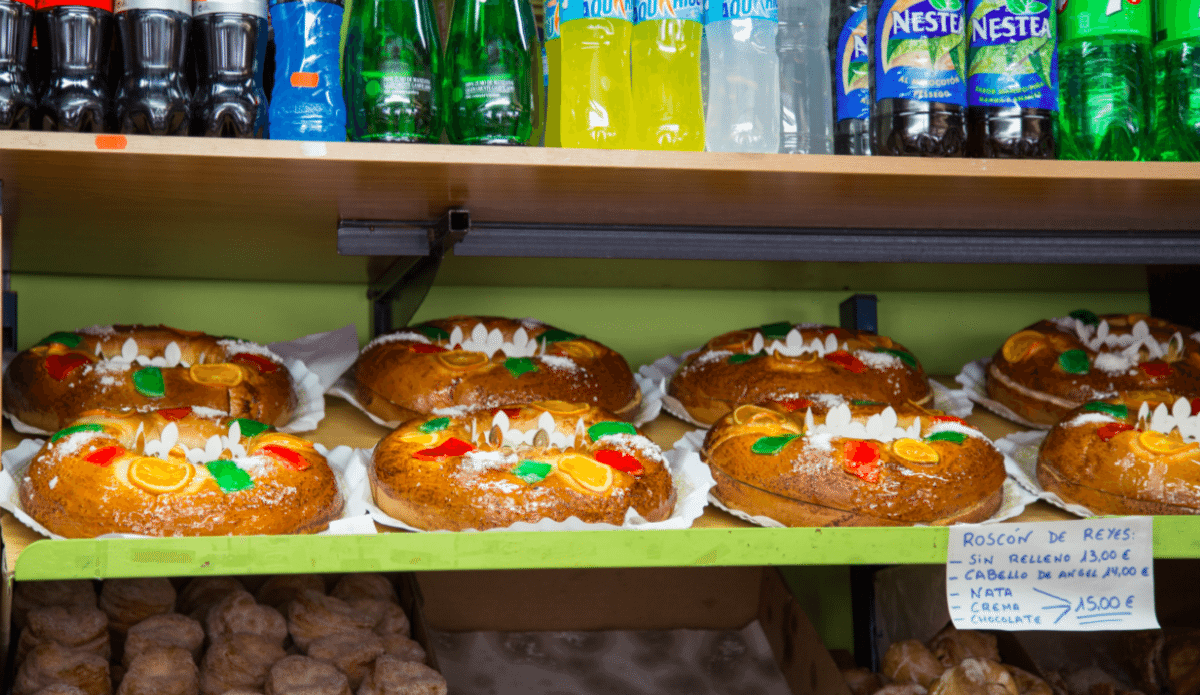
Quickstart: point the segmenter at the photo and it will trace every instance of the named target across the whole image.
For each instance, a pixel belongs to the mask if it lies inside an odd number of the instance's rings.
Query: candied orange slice
[[[424,446],[428,446],[435,445],[438,441],[440,435],[436,432],[425,433],[418,430],[412,430],[399,435],[400,440],[407,443],[413,443]]]
[[[598,493],[602,493],[608,490],[613,484],[613,469],[587,456],[579,454],[567,454],[559,459],[557,466],[558,470],[569,477],[576,483],[587,490]]]
[[[315,450],[313,443],[300,437],[286,433],[265,431],[257,435],[256,443],[260,447],[270,444],[278,444],[286,446],[293,449],[308,450]]]
[[[795,372],[817,373],[824,370],[824,365],[820,363],[817,353],[803,353],[797,356],[787,356],[777,352],[768,357],[772,368]]]
[[[596,357],[596,351],[589,345],[581,341],[573,340],[555,343],[547,350],[551,354],[561,354],[566,356],[575,360],[586,360]]]
[[[892,452],[901,458],[912,462],[930,464],[937,463],[940,458],[936,450],[927,444],[918,440],[910,438],[901,438],[892,443]]]
[[[1138,437],[1138,441],[1144,448],[1153,453],[1167,455],[1175,455],[1197,447],[1196,443],[1189,444],[1163,434],[1151,431],[1144,431]]]
[[[444,365],[449,368],[455,370],[463,371],[475,369],[489,362],[488,356],[483,353],[458,350],[456,351],[449,351],[436,354],[436,358]]]
[[[168,460],[151,457],[140,457],[129,463],[128,475],[131,483],[152,494],[162,494],[177,491],[187,485],[194,473],[194,466],[185,460],[173,458]]]
[[[228,363],[218,363],[216,364],[195,364],[190,367],[189,374],[193,381],[200,384],[213,386],[232,387],[236,386],[242,382],[244,375],[241,367]]]
[[[588,409],[587,404],[578,404],[555,400],[532,403],[534,406],[551,413],[561,415],[575,415],[585,413]]]
[[[1002,354],[1006,361],[1013,363],[1027,359],[1046,345],[1045,337],[1041,332],[1030,330],[1025,330],[1015,334],[1008,339],[1002,347]]]
[[[726,350],[735,352],[747,350],[751,347],[754,332],[750,331],[741,330],[724,334],[716,337],[709,341],[708,348],[715,351],[722,350]]]

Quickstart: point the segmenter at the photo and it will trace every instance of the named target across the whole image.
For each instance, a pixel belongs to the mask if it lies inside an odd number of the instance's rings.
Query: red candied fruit
[[[1148,376],[1156,378],[1168,376],[1173,373],[1172,367],[1164,362],[1158,361],[1141,363],[1137,366]]]
[[[778,404],[788,411],[792,412],[803,409],[807,409],[813,405],[813,401],[806,398],[796,398],[778,401],[777,402]]]
[[[471,451],[476,450],[474,446],[458,438],[451,437],[436,447],[429,449],[425,449],[417,452],[413,455],[420,459],[430,460],[438,458],[460,456]]]
[[[261,447],[261,450],[281,460],[292,469],[298,471],[306,470],[310,465],[308,461],[296,451],[279,445],[272,444],[268,444]]]
[[[612,450],[601,450],[594,452],[593,456],[596,460],[617,470],[625,472],[636,477],[642,475],[644,471],[643,467],[636,457],[623,452]]]
[[[279,369],[279,365],[269,359],[262,356],[249,353],[238,353],[230,358],[230,362],[243,362],[254,365],[263,373],[272,373]]]
[[[184,407],[165,409],[160,409],[156,412],[169,421],[178,421],[192,413],[191,407],[185,406]]]
[[[945,415],[939,415],[932,418],[933,422],[937,423],[942,422],[954,422],[966,426],[971,426],[963,419],[955,416]]]
[[[836,351],[825,355],[825,359],[838,365],[853,373],[862,373],[867,370],[865,364],[847,351]]]
[[[498,407],[491,410],[492,414],[494,415],[502,411],[506,414],[507,417],[511,418],[519,416],[521,412],[521,407],[516,407],[502,408]]]
[[[125,448],[118,446],[107,446],[95,450],[88,454],[84,459],[88,462],[102,467],[106,467],[112,463],[115,458],[125,452]]]
[[[420,354],[430,354],[444,352],[448,351],[444,348],[436,345],[418,343],[411,346],[412,352]]]
[[[1128,431],[1134,429],[1132,426],[1124,423],[1109,423],[1098,428],[1096,432],[1101,440],[1107,442],[1122,432]]]
[[[67,354],[65,355],[51,355],[46,358],[45,365],[48,372],[55,379],[60,381],[64,379],[75,369],[80,366],[91,363],[87,357],[76,354]]]
[[[850,440],[845,443],[843,451],[844,459],[844,466],[847,471],[869,483],[878,483],[880,472],[878,463],[879,459],[879,450],[873,443],[857,440]]]

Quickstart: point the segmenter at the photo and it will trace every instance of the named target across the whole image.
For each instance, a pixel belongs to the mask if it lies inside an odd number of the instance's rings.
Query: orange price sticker
[[[122,150],[126,148],[127,144],[127,138],[123,135],[97,135],[95,139],[95,144],[97,149],[106,150]]]
[[[319,83],[319,74],[312,72],[292,72],[290,79],[291,85],[296,88],[316,88]]]

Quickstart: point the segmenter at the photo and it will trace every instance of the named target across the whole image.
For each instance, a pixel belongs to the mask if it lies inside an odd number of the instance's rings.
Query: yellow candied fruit
[[[727,350],[736,352],[740,350],[748,350],[751,346],[754,334],[752,331],[740,330],[718,336],[709,341],[708,348],[714,351]]]
[[[489,359],[484,353],[476,352],[471,352],[458,350],[439,353],[436,354],[437,359],[444,365],[450,369],[463,371],[477,368],[488,363]]]
[[[425,433],[415,429],[398,435],[400,440],[407,443],[414,443],[425,446],[432,446],[437,444],[439,437],[439,433],[435,432]]]
[[[1193,443],[1190,444],[1157,432],[1145,431],[1138,436],[1138,441],[1145,449],[1156,454],[1171,455],[1182,453],[1187,450],[1197,448],[1197,444]]]
[[[1002,354],[1006,361],[1013,363],[1027,359],[1046,345],[1045,337],[1040,331],[1026,330],[1015,334],[1006,341],[1002,349]]]
[[[596,357],[596,351],[589,345],[580,341],[574,340],[554,343],[548,352],[562,354],[575,360],[586,360]]]
[[[901,458],[912,462],[930,464],[937,463],[940,457],[937,451],[924,442],[910,438],[901,438],[892,443],[892,452]]]
[[[152,494],[161,494],[173,492],[181,489],[188,484],[194,473],[194,466],[185,460],[172,458],[168,460],[151,457],[140,457],[129,463],[128,474],[130,482]]]
[[[568,476],[576,483],[587,490],[598,493],[602,493],[608,490],[613,484],[613,469],[596,461],[590,457],[579,454],[566,454],[560,458],[557,465],[558,471]]]
[[[785,371],[815,373],[823,371],[827,368],[819,359],[817,353],[802,353],[797,356],[787,356],[777,352],[768,357],[771,367]]]
[[[289,434],[280,432],[264,431],[256,436],[256,442],[259,447],[271,444],[276,444],[285,446],[292,449],[305,450],[315,450],[313,443],[305,439]]]
[[[233,387],[241,383],[244,377],[243,371],[240,366],[228,363],[218,363],[216,364],[195,364],[190,367],[189,374],[192,380],[197,383],[210,386]]]
[[[550,413],[561,415],[575,415],[585,413],[589,407],[585,404],[570,403],[557,400],[534,402],[534,406]]]

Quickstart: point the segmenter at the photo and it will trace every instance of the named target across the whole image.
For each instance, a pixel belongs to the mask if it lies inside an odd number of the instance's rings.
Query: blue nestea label
[[[1049,0],[968,0],[969,31],[970,37],[968,83],[968,98],[970,106],[1011,106],[1057,110],[1058,72],[1055,31],[1055,22]]]
[[[732,19],[760,19],[774,22],[778,22],[778,0],[708,0],[704,15],[706,24]]]
[[[689,21],[704,22],[704,0],[637,0],[632,6],[632,22],[637,23],[646,21],[675,19]]]
[[[961,0],[883,0],[875,25],[876,100],[895,98],[966,105],[965,68],[965,19]]]
[[[561,0],[546,0],[544,7],[545,16],[544,23],[545,41],[549,41],[561,38],[560,30],[561,16]],[[543,53],[545,51],[543,42]]]
[[[869,85],[869,61],[867,39],[867,8],[864,6],[852,14],[842,27],[837,41],[835,60],[835,95],[837,120],[856,119],[868,119],[870,110]]]
[[[559,0],[559,25],[575,19],[590,18],[615,19],[629,21],[630,15],[625,0]]]

